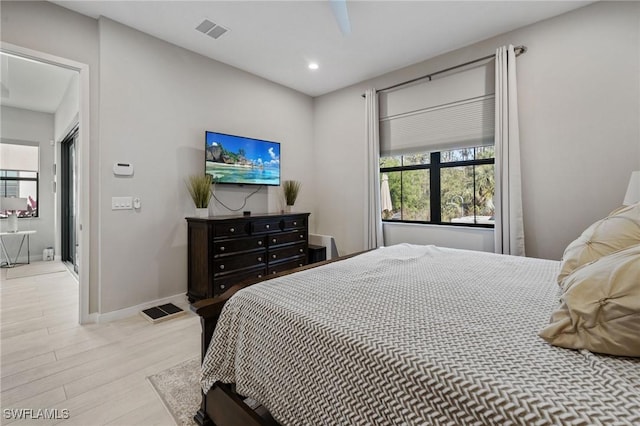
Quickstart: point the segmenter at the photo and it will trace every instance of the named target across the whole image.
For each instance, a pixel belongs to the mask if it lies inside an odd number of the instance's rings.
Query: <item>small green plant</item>
[[[293,180],[284,180],[283,183],[283,190],[285,198],[286,203],[289,207],[294,205],[301,187],[301,182]]]
[[[186,182],[187,188],[195,204],[196,208],[207,208],[211,197],[212,176],[208,174],[203,175],[191,175]]]

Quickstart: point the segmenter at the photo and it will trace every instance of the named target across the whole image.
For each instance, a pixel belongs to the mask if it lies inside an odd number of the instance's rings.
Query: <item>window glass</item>
[[[495,193],[495,168],[494,164],[487,164],[485,165],[478,165],[474,167],[475,171],[475,199],[476,223],[481,224],[494,224],[495,220],[494,216],[495,208],[493,201]]]
[[[475,159],[487,159],[494,158],[495,156],[495,148],[492,144],[491,146],[483,146],[475,148]]]
[[[465,149],[460,149],[445,151],[441,151],[441,163],[454,162],[467,161],[475,159],[474,152],[474,148],[463,148]]]
[[[494,207],[493,203],[494,187],[494,164],[443,168],[441,172],[441,218],[442,222],[466,224],[494,224]]]
[[[403,171],[401,175],[402,177],[402,186],[401,190],[402,194],[401,219],[413,221],[430,221],[430,171],[426,169],[424,170],[417,170]]]
[[[18,213],[18,217],[29,217],[38,215],[37,187],[38,185],[37,180],[24,181],[18,180],[2,180],[0,183],[0,197],[9,197],[26,198],[27,202],[24,210],[20,210]],[[7,218],[8,212],[3,209],[0,212],[0,218]]]
[[[385,220],[401,220],[401,178],[402,172],[398,171],[396,172],[389,172],[381,173],[380,177],[381,187],[381,198],[382,218]]]
[[[2,151],[8,156],[1,161],[4,169],[0,169],[0,197],[14,197],[26,199],[25,208],[17,212],[19,217],[39,216],[38,201],[38,185],[39,179],[38,172],[33,169],[27,170],[20,170],[20,167],[27,167],[38,164],[39,149],[34,146],[21,145],[2,143]],[[0,204],[0,217],[4,218],[8,217],[9,212],[3,210]],[[9,155],[13,153],[18,153],[21,155]]]
[[[473,166],[464,166],[460,167],[449,167],[441,169],[441,222],[467,223],[475,223],[474,217],[473,200]]]
[[[419,154],[406,155],[402,157],[402,165],[405,166],[415,165],[428,164],[430,163],[430,153],[421,153]]]
[[[444,224],[473,225],[494,226],[494,211],[493,198],[495,190],[494,146],[482,146],[431,153],[423,153],[400,156],[382,157],[380,163],[382,218],[387,221],[410,221]],[[430,187],[432,183],[441,189],[439,193],[432,193]]]
[[[381,157],[380,160],[380,166],[381,168],[390,167],[397,167],[402,165],[402,156],[390,156],[388,157]]]

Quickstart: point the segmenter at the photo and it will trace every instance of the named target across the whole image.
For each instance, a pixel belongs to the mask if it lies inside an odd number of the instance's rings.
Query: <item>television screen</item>
[[[205,135],[205,173],[211,175],[216,183],[271,185],[280,186],[280,143],[207,131]]]

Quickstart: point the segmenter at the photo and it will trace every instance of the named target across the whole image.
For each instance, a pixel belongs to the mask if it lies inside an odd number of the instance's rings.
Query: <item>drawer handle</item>
[[[272,256],[273,259],[276,259],[277,257],[276,253],[275,255],[274,253]]]
[[[275,271],[272,271],[272,274],[277,274],[277,271],[273,270]]]
[[[276,237],[275,239],[274,237],[272,240],[273,243],[276,243],[277,241]]]
[[[301,247],[299,250],[300,253],[303,253],[304,251]]]
[[[225,285],[220,285],[221,290],[222,289],[225,289]]]
[[[296,220],[295,222],[294,220],[293,225],[296,226],[297,224]]]
[[[262,240],[260,240],[257,242],[258,246],[262,246],[263,244]]]
[[[304,239],[304,235],[301,234],[300,237],[300,239]]]
[[[231,228],[228,230],[232,233],[236,232],[235,231],[235,228]]]
[[[265,227],[266,229],[270,229],[270,225],[268,224],[266,224]]]
[[[220,249],[220,251],[225,251],[225,247],[223,246],[221,246]]]
[[[304,265],[301,263],[298,265],[301,267]]]
[[[257,260],[258,262],[262,262],[262,257],[258,257]]]
[[[258,278],[262,278],[262,274],[258,274],[257,277]]]
[[[224,270],[225,267],[224,264],[220,265],[219,269],[220,268],[222,270]]]

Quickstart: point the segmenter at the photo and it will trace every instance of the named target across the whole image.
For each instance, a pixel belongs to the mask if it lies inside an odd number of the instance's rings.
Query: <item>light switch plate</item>
[[[133,197],[112,197],[112,210],[129,210],[133,208],[132,203],[133,205],[132,198]]]

